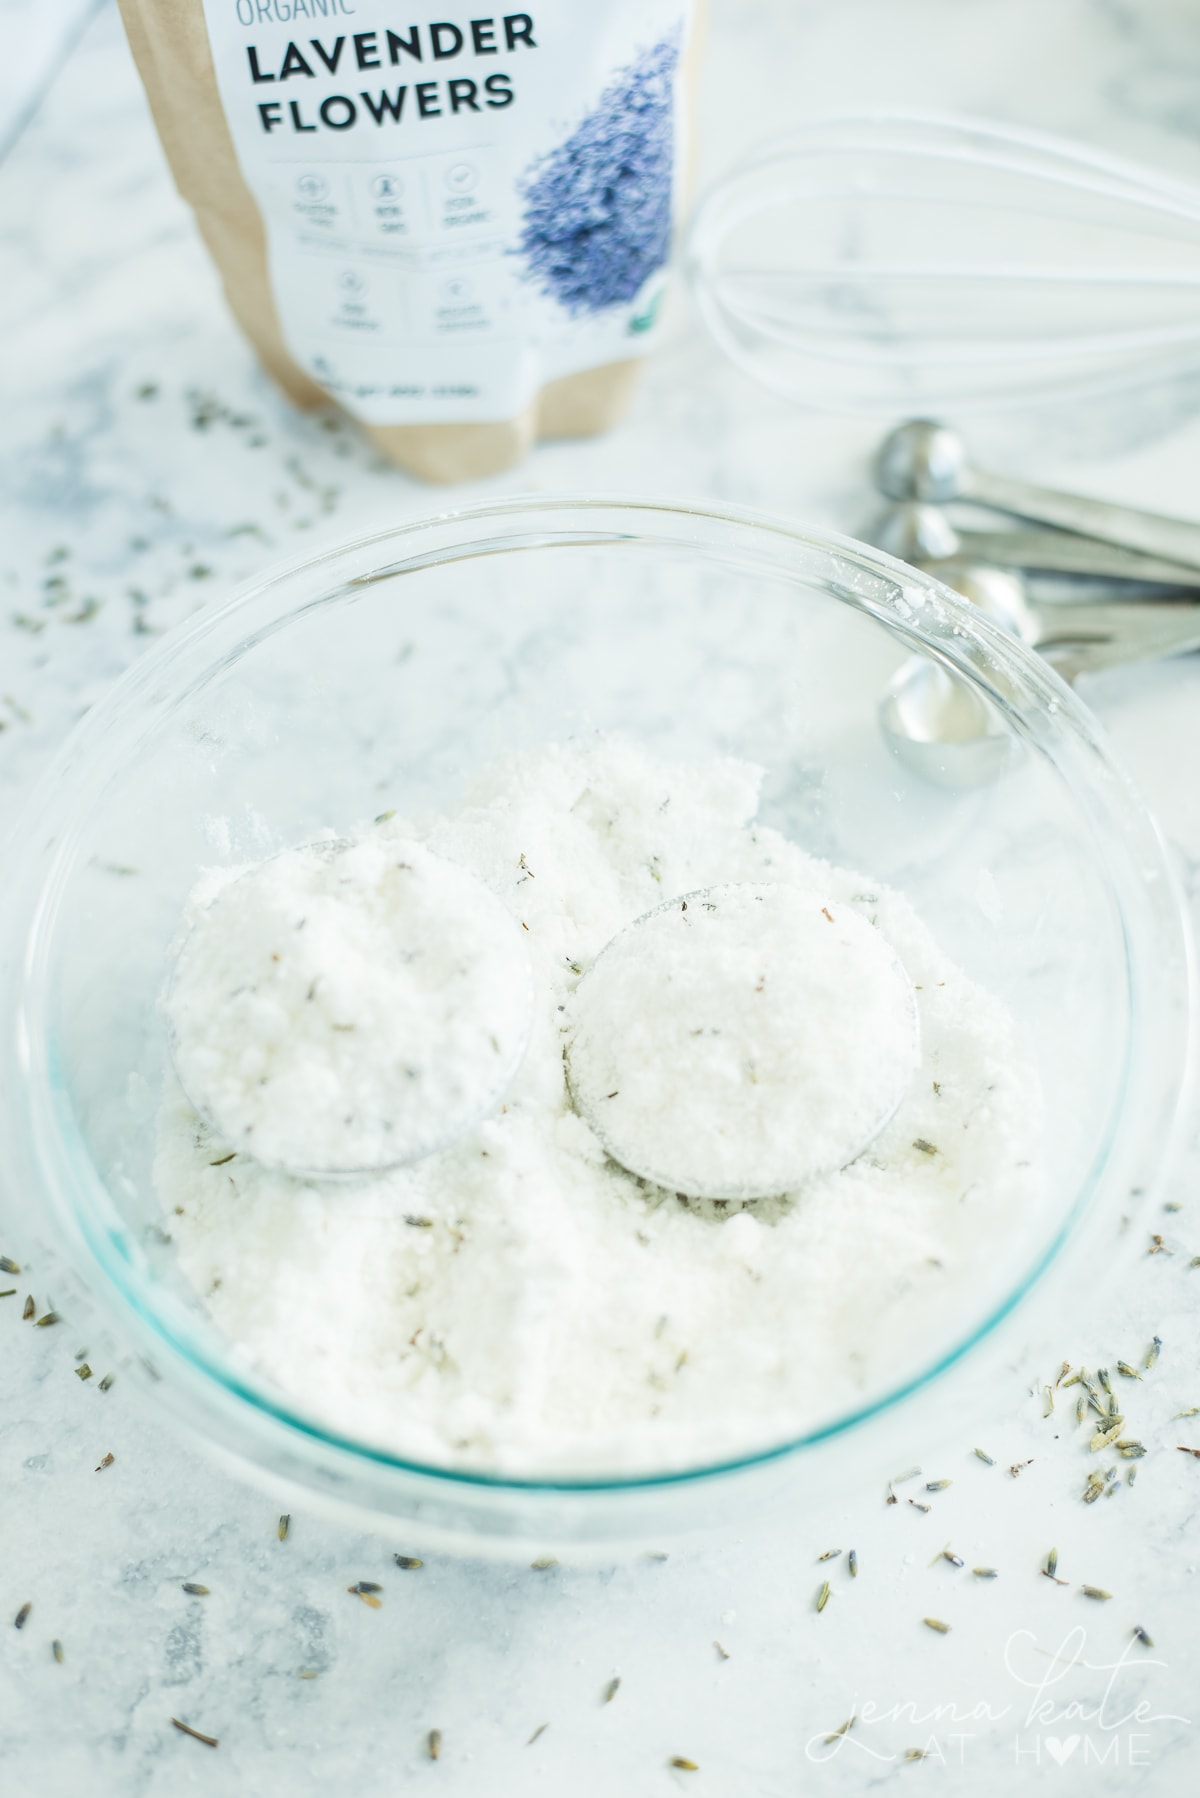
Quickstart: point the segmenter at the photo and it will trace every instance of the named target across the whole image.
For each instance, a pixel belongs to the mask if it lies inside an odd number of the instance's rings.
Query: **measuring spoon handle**
[[[1194,523],[971,469],[964,469],[960,487],[961,497],[1000,511],[1043,524],[1051,525],[1176,563],[1194,571],[1200,569],[1200,526]]]
[[[1200,570],[1059,529],[1031,530],[1001,529],[993,531],[959,531],[955,557],[996,566],[1195,589],[1200,587]],[[935,570],[938,562],[929,559],[922,564]]]
[[[1183,601],[1169,602],[1137,601],[1133,602],[1071,603],[1033,603],[1029,609],[1034,625],[1032,646],[1069,681],[1079,674],[1200,649],[1200,605]]]

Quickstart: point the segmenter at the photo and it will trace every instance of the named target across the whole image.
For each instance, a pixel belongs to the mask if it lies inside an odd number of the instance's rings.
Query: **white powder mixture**
[[[164,998],[176,1070],[189,1100],[230,1145],[289,1172],[329,1174],[368,1171],[402,1164],[452,1141],[495,1104],[524,1055],[533,1012],[532,977],[523,934],[502,901],[465,870],[415,842],[376,837],[361,842],[307,844],[194,893]]]
[[[522,931],[533,966],[534,1014],[529,1048],[499,1107],[451,1146],[385,1176],[338,1182],[296,1179],[261,1164],[199,1119],[172,1081],[164,1101],[155,1174],[185,1275],[198,1290],[237,1360],[329,1426],[417,1460],[514,1474],[627,1473],[689,1466],[780,1442],[856,1404],[917,1365],[960,1319],[965,1293],[991,1294],[998,1251],[1028,1228],[1040,1198],[1036,1091],[1006,1008],[952,966],[902,897],[819,860],[755,820],[761,771],[740,761],[670,764],[625,741],[525,753],[486,773],[451,812],[420,820],[393,820],[363,834],[386,852],[414,841],[479,878],[506,906]],[[667,901],[716,886],[818,895],[847,936],[877,930],[885,985],[899,959],[919,1009],[920,1060],[897,1111],[859,1159],[757,1203],[681,1197],[620,1167],[572,1104],[565,1073],[577,987],[612,939]],[[665,1115],[689,1104],[694,1067],[680,1051],[658,1090]],[[837,1019],[829,1017],[830,1041],[852,1040]]]

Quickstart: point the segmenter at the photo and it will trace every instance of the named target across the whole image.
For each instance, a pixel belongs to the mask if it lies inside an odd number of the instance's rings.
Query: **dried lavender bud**
[[[179,1719],[172,1717],[169,1721],[178,1731],[198,1741],[215,1749],[220,1745],[218,1739],[197,1730]]]

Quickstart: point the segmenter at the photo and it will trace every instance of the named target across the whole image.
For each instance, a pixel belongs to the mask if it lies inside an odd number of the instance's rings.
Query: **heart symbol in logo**
[[[1074,1734],[1063,1740],[1053,1737],[1044,1737],[1044,1744],[1047,1751],[1054,1760],[1060,1767],[1065,1764],[1079,1745],[1081,1738],[1079,1734]]]

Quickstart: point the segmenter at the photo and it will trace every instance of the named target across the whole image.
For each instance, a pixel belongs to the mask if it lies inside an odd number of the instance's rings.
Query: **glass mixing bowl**
[[[34,797],[9,856],[3,922],[3,1186],[10,1230],[53,1259],[55,1304],[121,1343],[127,1367],[181,1429],[240,1471],[309,1504],[319,1500],[419,1539],[522,1552],[654,1543],[808,1491],[880,1477],[914,1416],[949,1415],[1022,1318],[1062,1316],[1131,1238],[1165,1155],[1186,1057],[1187,957],[1178,901],[1154,824],[1084,708],[1043,663],[936,583],[861,545],[754,515],[637,501],[556,498],[493,503],[397,527],[285,569],[200,616],[142,658],[83,722]],[[198,867],[251,860],[385,808],[415,814],[453,799],[469,775],[504,752],[599,730],[628,733],[657,753],[686,760],[734,753],[766,768],[762,817],[813,851],[904,891],[957,964],[1011,1007],[1040,1074],[1046,1100],[1048,1193],[1044,1211],[997,1246],[985,1286],[955,1293],[918,1356],[898,1342],[887,1373],[852,1409],[760,1454],[655,1477],[517,1480],[438,1469],[340,1434],[235,1363],[177,1270],[151,1174],[155,1114],[167,1052],[157,1002],[167,948]],[[900,761],[879,730],[879,698],[900,663],[916,650],[968,682],[1014,749],[998,781],[963,792]]]

